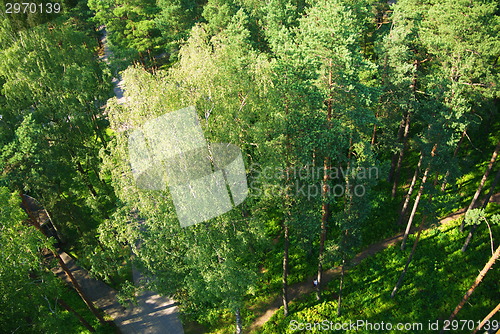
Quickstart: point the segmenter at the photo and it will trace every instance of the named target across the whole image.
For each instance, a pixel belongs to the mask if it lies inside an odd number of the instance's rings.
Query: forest
[[[497,333],[500,329],[500,238],[500,2],[491,0],[39,0],[26,3],[1,1],[0,25],[0,333],[263,333]],[[145,308],[144,291],[170,299],[168,318],[157,312],[123,321],[101,303],[109,297],[123,313]],[[88,281],[112,291],[112,298],[88,287]],[[177,329],[164,330],[156,323],[175,324]]]

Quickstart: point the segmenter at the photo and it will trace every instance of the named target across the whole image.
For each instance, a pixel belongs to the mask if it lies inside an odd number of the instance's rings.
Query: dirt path
[[[397,243],[403,239],[404,232],[379,242],[373,244],[355,256],[351,262],[351,267],[356,265],[366,258],[371,256]],[[260,316],[247,328],[246,333],[251,333],[266,323],[282,305],[282,297],[281,294],[275,298],[269,306],[266,312]],[[312,282],[315,277],[311,276],[304,282],[297,283],[289,286],[288,288],[289,296],[289,301],[292,301],[303,295],[311,293],[315,291],[312,285]],[[457,211],[441,219],[437,224],[442,225],[448,224],[460,217],[465,213],[465,208]],[[340,267],[336,267],[323,272],[323,279],[325,285],[335,277],[340,274]],[[500,203],[500,192],[491,197],[490,202]],[[425,228],[426,230],[434,227],[433,225]],[[410,232],[415,232],[416,228]]]
[[[91,277],[88,271],[78,266],[73,258],[64,252],[60,252],[61,257],[68,267],[84,291],[94,304],[112,317],[119,330],[124,334],[184,334],[182,323],[179,318],[177,307],[175,301],[157,294],[155,292],[142,290],[136,297],[137,305],[131,305],[126,308],[119,303],[117,297],[117,291],[102,282]],[[127,101],[123,93],[122,80],[119,78],[113,78],[114,93],[120,105],[126,103]],[[100,59],[109,64],[109,59],[113,56],[107,44],[107,36],[105,28],[101,26],[102,32],[102,37],[101,41],[104,51]],[[142,275],[134,269],[133,276],[135,285],[141,287]],[[53,272],[71,284],[62,269],[54,267]]]
[[[151,291],[142,291],[137,297],[137,305],[131,305],[125,308],[118,302],[117,295],[117,291],[101,281],[92,278],[86,270],[78,266],[73,258],[64,252],[60,252],[61,257],[85,293],[94,304],[97,307],[101,309],[111,317],[122,334],[178,334],[183,333],[183,328],[178,316],[175,302],[167,298],[162,297]],[[72,284],[59,266],[52,270],[56,275],[64,280],[70,285]],[[141,276],[134,272],[134,280],[137,285]]]

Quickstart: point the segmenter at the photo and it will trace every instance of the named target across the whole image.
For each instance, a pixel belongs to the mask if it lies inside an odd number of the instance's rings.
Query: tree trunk
[[[58,299],[57,302],[64,308],[68,311],[74,314],[82,324],[88,330],[93,333],[95,330],[81,315],[70,306],[63,300],[62,299]]]
[[[401,285],[407,272],[409,265],[411,262],[413,257],[423,229],[425,222],[425,218],[427,217],[424,217],[421,224],[420,224],[416,238],[413,245],[412,250],[408,258],[403,271],[402,272],[391,294],[391,298],[395,298],[394,297]]]
[[[73,285],[75,289],[87,306],[92,313],[94,314],[101,324],[106,325],[107,323],[99,312],[90,300],[83,291],[71,272],[62,259],[58,253],[52,250],[53,255],[57,258],[60,266],[67,276]]]
[[[288,314],[288,284],[287,280],[288,276],[289,258],[289,227],[287,223],[285,223],[284,230],[284,245],[283,262],[282,285],[282,296],[284,311],[285,318]]]
[[[422,195],[424,190],[425,184],[427,180],[428,175],[430,168],[430,161],[424,173],[420,187],[411,212],[404,235],[401,246],[401,250],[404,250],[406,242],[406,240],[411,229],[412,223]],[[432,149],[430,154],[431,158],[431,160],[434,156],[437,148],[437,144],[435,144]]]
[[[343,291],[343,287],[345,272],[345,259],[342,259],[341,272],[339,288],[338,300],[337,311],[337,317],[340,316],[341,312],[342,295]]]
[[[497,157],[498,153],[500,150],[500,141],[499,141],[493,153],[489,163],[488,166],[485,171],[478,187],[475,193],[471,202],[465,212],[464,216],[465,218],[465,214],[475,206],[477,199],[478,199],[483,187],[490,172]],[[463,219],[460,227],[460,231],[463,231],[465,223],[465,220]]]
[[[495,179],[490,188],[490,190],[486,197],[484,199],[482,205],[482,209],[486,208],[489,202],[489,201],[493,194],[496,186],[500,180],[500,170],[499,170],[496,175]],[[470,230],[462,248],[461,251],[464,252],[466,251],[468,247],[475,232],[479,225],[478,224],[474,224]],[[465,216],[464,218],[464,223],[465,221]]]
[[[327,202],[328,186],[328,178],[329,158],[325,158],[324,163],[324,170],[322,192],[323,197],[322,210],[321,227],[320,240],[318,262],[318,268],[317,279],[316,294],[317,300],[321,300],[321,288],[322,278],[323,264],[325,244],[327,232],[327,225],[329,214],[329,205]]]
[[[451,314],[448,320],[451,322],[455,317],[460,310],[465,304],[476,288],[482,281],[484,277],[489,270],[493,265],[499,256],[500,254],[500,246],[499,246],[479,274],[476,278],[474,282],[455,309]],[[439,333],[443,333],[443,329],[442,331]]]
[[[329,214],[329,206],[328,202],[329,184],[328,186],[330,163],[330,159],[327,155],[324,159],[323,170],[322,199],[322,212],[321,225],[320,240],[318,260],[318,270],[317,277],[316,296],[317,300],[321,300],[321,287],[325,242],[327,233],[327,225]],[[331,128],[332,108],[332,89],[333,85],[332,80],[332,59],[330,59],[329,64],[330,68],[329,75],[329,83],[330,95],[327,101],[327,117],[326,119],[328,128]]]
[[[474,334],[481,330],[485,323],[489,321],[500,309],[500,303],[481,321],[481,322],[478,326],[471,334]]]
[[[412,193],[414,189],[423,158],[423,154],[420,154],[419,162],[418,163],[413,176],[409,189],[405,197],[405,200],[401,209],[398,221],[398,225],[401,225],[406,214],[411,197]]]
[[[235,312],[236,322],[236,334],[241,334],[242,332],[242,324],[240,312],[240,311],[239,307]]]
[[[399,154],[401,152],[395,152],[391,160],[391,166],[388,177],[388,182],[393,182],[394,178],[394,173],[396,168],[396,164],[398,160]],[[403,133],[405,127],[406,119],[406,115],[407,111],[405,111],[402,116],[398,130],[397,139],[397,143],[399,143],[402,141]]]
[[[325,217],[327,213],[326,213],[328,209],[328,204],[324,203],[323,203],[322,207],[323,211],[323,214],[321,224],[321,231],[320,238],[319,253],[318,270],[317,277],[316,296],[317,300],[321,300],[321,290],[322,278],[323,264],[324,252],[324,248],[326,237],[326,222],[327,218]]]
[[[98,122],[98,116],[95,109],[91,107],[91,119],[94,125],[94,129],[96,133],[96,134],[101,141],[102,147],[105,148],[107,147],[107,142],[103,135],[103,132],[101,128],[99,127]],[[98,108],[101,106],[95,106]]]
[[[373,147],[376,141],[377,126],[376,122],[373,126],[373,130],[371,139],[370,143],[372,147]],[[375,113],[375,118],[377,121],[378,114],[379,113]]]
[[[393,179],[393,184],[391,194],[392,198],[395,198],[399,181],[400,173],[402,162],[407,145],[407,141],[409,132],[410,124],[410,113],[408,110],[405,115],[405,121],[404,130],[402,138],[403,145],[400,150],[398,156],[397,161],[394,172]]]
[[[406,241],[410,232],[413,220],[420,201],[421,197],[423,193],[424,187],[427,180],[428,173],[430,169],[430,166],[428,166],[425,171],[423,176],[421,185],[420,186],[419,191],[415,200],[406,228],[401,245],[401,250],[404,250],[406,243]]]

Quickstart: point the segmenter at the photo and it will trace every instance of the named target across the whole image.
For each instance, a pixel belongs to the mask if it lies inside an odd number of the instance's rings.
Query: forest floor
[[[373,244],[358,254],[353,258],[349,267],[352,267],[358,264],[363,260],[397,243],[403,239],[404,231],[394,236]],[[253,321],[253,323],[244,331],[250,334],[262,326],[274,315],[282,305],[282,297],[280,293],[269,305],[266,311]],[[311,276],[305,281],[288,286],[288,296],[289,302],[316,291],[312,283],[315,278]],[[463,208],[439,220],[437,224],[425,227],[425,230],[435,227],[437,225],[446,225],[463,216],[466,209]],[[326,286],[326,284],[341,273],[341,267],[337,266],[323,272],[323,280],[322,285]],[[491,197],[489,202],[500,203],[500,192]],[[414,228],[410,232],[413,233],[418,229]]]

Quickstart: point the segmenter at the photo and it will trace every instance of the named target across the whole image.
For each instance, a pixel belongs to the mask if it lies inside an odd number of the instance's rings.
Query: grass
[[[90,331],[85,328],[74,314],[66,310],[61,306],[55,303],[52,307],[54,312],[47,315],[43,320],[41,327],[42,332],[54,334],[79,333],[90,333]],[[72,308],[77,312],[95,329],[97,334],[107,334],[116,333],[115,328],[113,324],[102,325],[87,307],[76,291],[66,286],[61,283],[62,299]]]
[[[389,298],[391,291],[400,274],[410,250],[402,251],[395,245],[365,260],[350,270],[346,277],[344,300],[341,317],[336,317],[337,301],[331,297],[337,292],[338,279],[332,281],[325,292],[326,299],[318,303],[312,295],[291,304],[292,312],[290,318],[284,319],[281,310],[258,332],[263,333],[291,333],[290,321],[295,320],[301,322],[319,322],[327,320],[339,323],[360,320],[365,320],[371,323],[389,322],[394,324],[399,323],[422,323],[424,327],[422,333],[433,333],[427,328],[428,322],[442,321],[448,317],[472,283],[491,255],[489,248],[489,238],[485,229],[480,229],[469,250],[465,253],[459,251],[465,236],[458,231],[457,221],[446,226],[441,226],[424,232],[402,287],[394,299]],[[498,268],[493,268],[486,277],[457,316],[457,320],[481,320],[495,307],[500,297],[500,284],[498,280]],[[470,333],[470,330],[462,331],[458,330],[453,333]],[[498,226],[493,233],[498,236],[500,232]],[[359,333],[369,333],[369,330],[361,329]],[[310,333],[322,332],[314,330]]]

